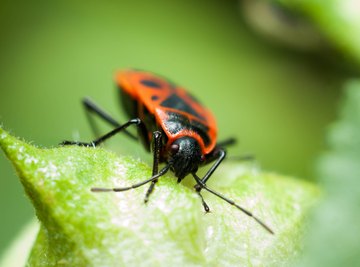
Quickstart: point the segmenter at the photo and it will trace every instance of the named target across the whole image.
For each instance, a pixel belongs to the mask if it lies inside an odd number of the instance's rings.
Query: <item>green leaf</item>
[[[231,198],[244,207],[252,211],[274,230],[275,235],[271,235],[252,219],[232,206],[212,195],[204,193],[204,197],[211,208],[211,213],[205,214],[200,201],[192,187],[185,183],[178,184],[171,173],[161,177],[147,205],[142,202],[148,186],[134,190],[118,193],[94,193],[89,190],[93,187],[114,187],[127,186],[151,177],[151,170],[148,165],[129,157],[119,157],[113,153],[101,148],[87,148],[74,146],[39,149],[15,138],[0,128],[0,145],[15,167],[27,194],[35,207],[37,216],[42,224],[28,261],[28,266],[52,266],[56,265],[75,266],[261,266],[279,266],[290,265],[300,252],[304,220],[310,208],[319,197],[319,191],[313,184],[275,174],[261,172],[256,168],[237,162],[229,162],[222,165],[211,180],[209,186]]]
[[[360,80],[354,80],[347,84],[345,101],[341,111],[341,115],[339,121],[333,125],[329,134],[330,151],[322,157],[319,163],[319,170],[321,181],[326,191],[326,196],[316,210],[312,222],[312,226],[307,239],[307,247],[306,252],[299,266],[325,266],[329,267],[336,266],[360,266],[360,223],[360,151]]]

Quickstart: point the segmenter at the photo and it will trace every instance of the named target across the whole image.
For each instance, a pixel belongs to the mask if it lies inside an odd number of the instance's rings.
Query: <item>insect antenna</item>
[[[199,177],[194,173],[192,173],[192,174],[199,186],[209,192],[225,201],[231,205],[235,206],[238,209],[250,217],[251,217],[259,224],[268,232],[271,234],[275,234],[274,233],[270,227],[268,226],[258,218],[249,211],[243,208],[237,204],[232,200],[227,198],[219,193],[207,187],[207,185],[203,183]]]
[[[138,183],[132,185],[127,187],[113,188],[98,188],[96,187],[91,189],[92,192],[120,192],[129,190],[140,187],[141,186],[153,181],[157,179],[168,171],[170,167],[170,165],[167,165],[162,169],[155,175],[148,179]]]

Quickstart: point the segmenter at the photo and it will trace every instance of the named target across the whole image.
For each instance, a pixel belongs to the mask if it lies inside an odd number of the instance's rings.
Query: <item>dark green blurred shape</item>
[[[360,65],[360,2],[357,0],[331,0],[323,1],[303,0],[299,1],[287,0],[275,0],[274,2],[280,3],[285,7],[302,16],[306,17],[307,20],[312,22],[320,34],[330,42],[333,47],[339,50],[347,61],[355,65],[358,69]]]
[[[192,1],[188,0],[164,1],[129,1],[80,2],[66,1],[2,1],[0,5],[0,82],[1,86],[0,103],[0,121],[15,134],[42,146],[55,146],[60,140],[78,138],[84,140],[91,139],[91,134],[80,103],[81,96],[89,95],[113,114],[124,120],[123,114],[119,112],[118,104],[112,79],[114,71],[120,68],[135,67],[160,73],[185,86],[216,114],[221,138],[235,136],[241,141],[237,148],[231,149],[230,154],[253,153],[265,169],[302,177],[311,178],[312,161],[323,147],[322,139],[325,127],[334,117],[334,107],[339,93],[338,89],[345,75],[327,64],[307,56],[296,54],[270,46],[247,30],[239,15],[236,1]],[[0,155],[0,208],[2,212],[2,224],[0,230],[0,252],[23,223],[33,214],[9,162]],[[126,141],[124,136],[108,143],[109,147],[144,158],[141,146]]]

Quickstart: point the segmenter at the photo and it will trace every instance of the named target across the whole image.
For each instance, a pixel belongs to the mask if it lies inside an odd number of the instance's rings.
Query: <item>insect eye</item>
[[[179,145],[177,144],[172,144],[170,148],[172,154],[173,154],[177,153],[179,149]]]

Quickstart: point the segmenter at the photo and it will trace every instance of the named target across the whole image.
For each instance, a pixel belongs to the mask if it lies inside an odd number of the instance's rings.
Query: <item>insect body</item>
[[[199,165],[206,163],[210,155],[212,158],[215,151],[216,141],[216,125],[215,120],[210,111],[205,108],[188,93],[183,89],[164,79],[147,72],[133,71],[119,72],[116,78],[117,84],[120,90],[121,98],[126,111],[130,117],[138,117],[143,123],[144,132],[139,135],[142,138],[146,148],[150,151],[149,142],[152,138],[152,134],[156,130],[161,137],[159,151],[159,161],[168,163],[171,170],[173,170],[179,182],[187,175],[193,172],[196,172]]]
[[[217,144],[217,128],[215,119],[211,112],[201,104],[186,90],[164,78],[145,71],[133,70],[127,70],[116,73],[116,82],[120,94],[120,98],[125,111],[131,119],[122,125],[88,99],[84,99],[83,103],[88,110],[97,114],[115,127],[112,131],[89,143],[81,142],[63,141],[64,146],[72,144],[86,146],[96,146],[117,133],[122,131],[133,139],[139,139],[143,144],[146,150],[150,152],[153,146],[153,170],[152,177],[142,182],[128,187],[118,188],[92,188],[93,192],[124,191],[139,187],[147,183],[151,183],[145,197],[145,202],[147,202],[159,177],[163,175],[169,170],[173,171],[179,182],[191,173],[196,182],[195,189],[201,199],[205,212],[210,210],[201,194],[201,190],[206,190],[234,206],[253,218],[269,232],[273,233],[271,229],[251,213],[217,192],[207,187],[206,183],[211,176],[226,156],[225,146],[234,143],[233,138]],[[198,177],[196,173],[199,167],[211,163],[212,165],[203,178]],[[126,129],[131,125],[136,125],[138,130],[137,137]],[[165,163],[165,167],[158,169],[160,163]]]

